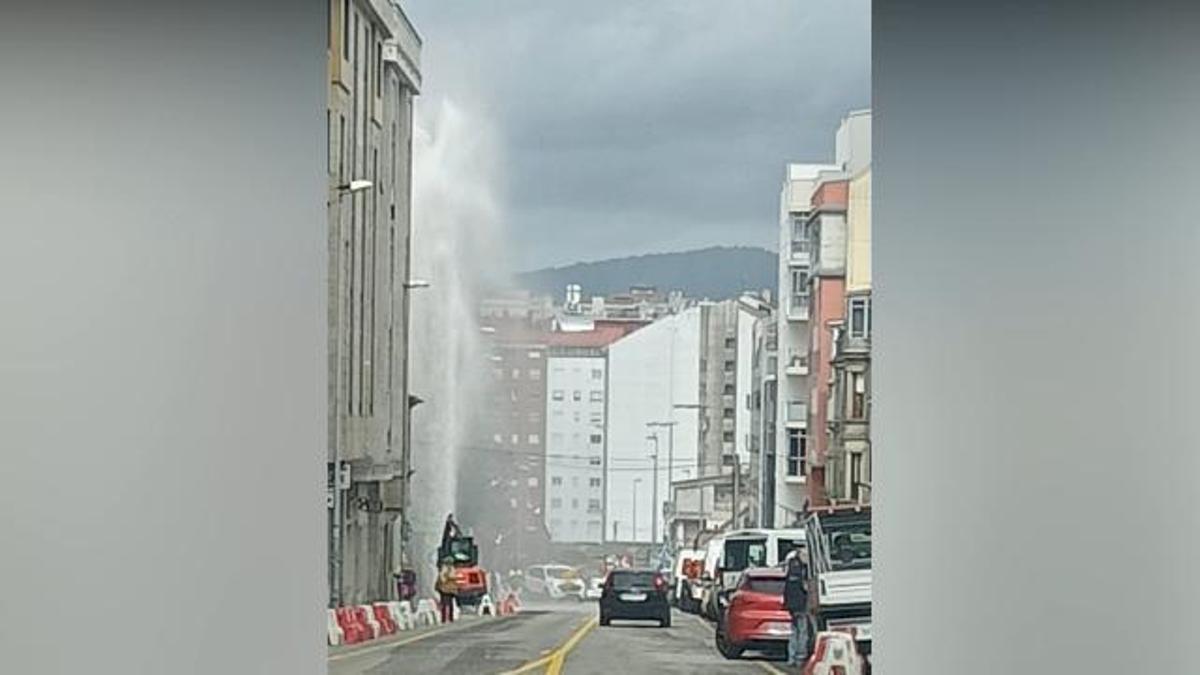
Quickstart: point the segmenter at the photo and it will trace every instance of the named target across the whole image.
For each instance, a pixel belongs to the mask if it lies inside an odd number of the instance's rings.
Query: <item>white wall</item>
[[[750,399],[754,389],[753,371],[755,314],[748,309],[740,305],[737,317],[737,369],[736,390],[737,402],[735,422],[736,426],[736,443],[735,450],[743,467],[750,466],[750,438],[753,433],[751,403]]]
[[[607,369],[604,357],[552,357],[547,360],[546,464],[546,487],[545,520],[553,541],[566,542],[600,542],[603,534],[603,471],[605,408]],[[600,443],[592,443],[594,434],[600,436]],[[557,392],[561,392],[561,400],[556,400]],[[579,401],[574,400],[578,391]]]
[[[647,428],[647,422],[675,421],[673,463],[675,480],[697,476],[698,441],[697,412],[693,410],[673,410],[673,404],[697,403],[699,384],[700,308],[691,308],[677,315],[668,316],[634,332],[609,347],[609,379],[608,462],[606,486],[608,501],[604,537],[613,539],[613,522],[617,524],[616,540],[621,541],[651,541],[653,513],[659,513],[659,537],[665,530],[661,505],[669,500],[668,473],[668,440],[670,433],[666,428],[659,429],[658,506],[652,505],[653,443],[645,438],[655,430]],[[633,533],[633,485],[636,478],[643,479],[637,490],[637,534]]]

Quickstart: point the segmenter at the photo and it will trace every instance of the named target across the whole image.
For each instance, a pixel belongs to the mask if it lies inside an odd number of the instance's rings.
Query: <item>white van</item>
[[[789,529],[756,529],[740,530],[729,533],[723,537],[720,561],[714,578],[718,601],[724,602],[728,593],[738,586],[742,572],[751,568],[776,567],[783,564],[788,553],[795,549],[805,550],[806,534],[803,528]],[[716,606],[712,611],[720,611]]]

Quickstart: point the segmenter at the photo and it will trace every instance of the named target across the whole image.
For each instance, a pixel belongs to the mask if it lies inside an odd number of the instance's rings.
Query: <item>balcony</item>
[[[786,426],[794,428],[807,428],[808,409],[807,402],[797,401],[790,401],[786,404],[785,413],[785,422]]]
[[[792,239],[790,247],[789,265],[809,267],[811,263],[811,243],[806,239]]]
[[[807,376],[809,373],[809,361],[807,355],[802,355],[797,353],[791,355],[785,366],[785,373],[790,376]]]
[[[804,294],[794,294],[790,296],[788,304],[787,313],[788,320],[793,321],[808,321],[810,313],[810,295],[806,293]]]

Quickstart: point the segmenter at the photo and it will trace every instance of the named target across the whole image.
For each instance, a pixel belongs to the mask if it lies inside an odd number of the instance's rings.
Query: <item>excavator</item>
[[[459,607],[475,607],[488,592],[488,576],[485,570],[480,567],[478,559],[478,549],[473,537],[463,534],[451,513],[447,518],[438,552],[439,563],[449,561],[455,570],[457,584],[455,596]]]

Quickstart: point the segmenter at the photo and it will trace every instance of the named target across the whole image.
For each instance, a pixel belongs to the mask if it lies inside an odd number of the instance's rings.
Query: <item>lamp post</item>
[[[633,481],[633,500],[632,523],[632,541],[636,543],[638,534],[637,533],[637,487],[642,482],[642,478],[635,478]]]
[[[416,472],[412,467],[412,421],[413,409],[425,401],[411,393],[410,363],[411,359],[411,331],[409,330],[411,314],[411,291],[415,289],[428,288],[430,283],[424,280],[410,278],[402,284],[403,333],[405,337],[403,367],[403,395],[406,406],[404,413],[404,434],[401,463],[402,475],[401,534],[400,552],[401,565],[405,564],[406,558],[411,562],[411,556],[406,556],[411,535],[411,519],[410,514],[412,475]],[[394,417],[394,407],[389,417],[389,425]],[[396,397],[393,392],[389,401],[394,401]]]
[[[332,508],[333,512],[330,527],[330,554],[329,567],[330,585],[329,602],[331,607],[340,606],[342,599],[342,575],[344,512],[342,478],[342,469],[340,455],[341,435],[335,434],[332,451]],[[336,187],[338,206],[338,220],[339,226],[342,199],[346,196],[355,194],[370,189],[373,185],[372,181],[364,180],[352,180]],[[334,415],[331,421],[337,425],[338,416]]]
[[[667,491],[667,502],[673,504],[673,446],[674,428],[677,422],[673,420],[661,422],[651,422],[647,423],[647,428],[667,428],[668,432],[668,459],[667,476],[668,480]],[[665,525],[669,528],[670,522]]]
[[[652,536],[651,543],[658,544],[658,473],[659,439],[657,434],[650,434],[646,438],[654,442],[655,449],[651,457],[653,461],[652,508]]]

